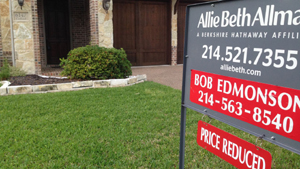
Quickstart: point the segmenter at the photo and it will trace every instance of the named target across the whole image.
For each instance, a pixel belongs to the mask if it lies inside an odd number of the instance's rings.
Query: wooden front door
[[[132,65],[142,66],[143,65],[153,65],[170,64],[170,46],[171,40],[170,36],[171,32],[170,30],[169,1],[164,2],[152,1],[139,1],[121,0],[123,1],[117,0],[119,1],[114,1],[114,11],[113,15],[114,33],[114,48],[122,48],[125,50]]]
[[[69,14],[69,9],[68,0],[44,0],[45,22],[46,39],[47,61],[47,65],[52,64],[56,65],[60,63],[60,58],[67,58],[67,55],[70,50],[70,37]]]

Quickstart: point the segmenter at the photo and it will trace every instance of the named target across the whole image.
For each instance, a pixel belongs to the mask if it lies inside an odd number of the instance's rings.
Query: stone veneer
[[[177,10],[175,14],[174,12],[176,3],[177,0],[172,0],[172,12],[171,17],[172,15],[171,22],[172,22],[171,25],[171,30],[172,42],[171,46],[172,44],[171,60],[171,65],[177,65],[177,40],[178,42],[177,33],[177,17],[178,19]]]
[[[29,0],[25,0],[21,11],[21,8],[18,3],[18,1],[13,1],[12,6],[13,15],[16,12],[23,12],[28,14],[28,19],[26,20],[14,20],[13,24],[15,48],[15,54],[16,66],[21,68],[29,74],[34,74],[35,72],[35,55],[33,31],[33,23],[32,10],[31,1]]]
[[[102,46],[110,48],[113,47],[113,11],[113,1],[111,0],[110,2],[111,4],[109,9],[107,12],[103,9],[102,4],[102,0],[98,1],[98,10],[99,18],[98,16],[99,21],[98,25],[99,29],[99,45]]]

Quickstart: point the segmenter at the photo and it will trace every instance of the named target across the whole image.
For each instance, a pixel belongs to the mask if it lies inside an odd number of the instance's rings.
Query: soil
[[[49,78],[45,78],[35,75],[27,75],[25,76],[21,76],[11,77],[9,80],[10,84],[11,82],[10,86],[28,85],[32,85],[49,84],[66,83],[74,82],[79,81],[83,81],[79,79],[67,79]]]

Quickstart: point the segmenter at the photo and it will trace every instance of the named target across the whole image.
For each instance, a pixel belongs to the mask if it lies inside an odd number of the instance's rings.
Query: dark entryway
[[[122,48],[125,50],[132,65],[153,65],[170,64],[171,40],[170,36],[171,32],[170,13],[170,6],[169,1],[144,1],[122,0],[114,0],[113,20],[114,30],[114,48]]]
[[[60,63],[60,58],[66,58],[67,54],[70,50],[70,36],[69,13],[69,9],[68,0],[44,0],[44,6],[45,22],[46,42],[47,60],[47,64],[50,65],[56,65]]]

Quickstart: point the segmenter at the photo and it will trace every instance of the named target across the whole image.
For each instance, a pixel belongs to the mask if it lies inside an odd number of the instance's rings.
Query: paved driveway
[[[145,74],[147,75],[147,79],[148,81],[152,81],[165,85],[169,86],[173,88],[181,90],[182,88],[182,81],[183,65],[171,66],[167,65],[169,66],[152,66],[136,67],[132,67],[132,74],[135,75]]]

